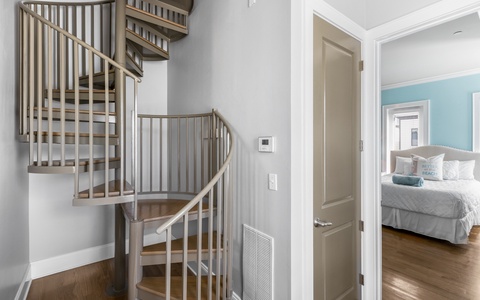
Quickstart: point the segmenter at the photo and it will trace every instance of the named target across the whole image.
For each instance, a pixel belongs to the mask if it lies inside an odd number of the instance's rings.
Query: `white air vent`
[[[244,225],[243,240],[243,300],[273,300],[273,261],[274,255],[273,238],[247,225]]]

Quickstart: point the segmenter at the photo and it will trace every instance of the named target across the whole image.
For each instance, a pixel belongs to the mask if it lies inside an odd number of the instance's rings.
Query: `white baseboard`
[[[27,298],[31,283],[32,280],[31,275],[31,268],[30,264],[28,265],[21,283],[19,287],[15,297],[14,300],[24,300]]]
[[[82,250],[34,262],[31,263],[31,279],[35,279],[61,272],[90,264],[112,258],[114,255],[114,243],[110,243],[105,245],[89,248]],[[164,235],[159,235],[155,233],[151,233],[144,237],[145,245],[150,245],[164,241]],[[125,244],[128,245],[128,239]],[[126,250],[128,254],[128,246]]]

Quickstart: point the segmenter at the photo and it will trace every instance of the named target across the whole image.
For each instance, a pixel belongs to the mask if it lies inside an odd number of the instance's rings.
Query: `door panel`
[[[315,15],[314,20],[314,153],[314,217],[333,224],[323,227],[315,227],[314,232],[314,294],[316,300],[331,299],[359,299],[358,279],[360,258],[359,247],[360,234],[357,227],[360,208],[359,184],[360,180],[360,152],[358,148],[360,137],[360,89],[360,73],[359,69],[360,53],[360,43]]]

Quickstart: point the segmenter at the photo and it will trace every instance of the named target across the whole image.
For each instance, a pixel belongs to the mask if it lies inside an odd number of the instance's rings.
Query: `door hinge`
[[[364,222],[365,221],[361,220],[359,222],[359,229],[362,233],[364,230]]]
[[[359,274],[359,283],[360,285],[364,285],[364,275],[363,274]]]
[[[365,61],[361,60],[359,62],[359,70],[360,72],[364,71],[364,62]]]
[[[359,149],[362,153],[364,150],[364,145],[363,140],[360,140],[359,143]]]

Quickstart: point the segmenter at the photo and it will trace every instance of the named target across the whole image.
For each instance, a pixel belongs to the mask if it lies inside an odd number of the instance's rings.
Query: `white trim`
[[[232,298],[234,300],[242,300],[241,297],[234,292],[233,291]]]
[[[53,257],[31,263],[31,278],[35,279],[54,274],[72,269],[112,258],[114,255],[114,243],[110,243],[108,244],[89,248]],[[145,245],[150,245],[155,243],[159,243],[165,240],[164,234],[159,236],[157,233],[152,233],[144,236]],[[129,245],[129,240],[127,238],[126,245]],[[128,246],[126,250],[128,253]]]
[[[28,294],[31,284],[32,280],[31,273],[31,266],[29,263],[26,270],[18,289],[15,297],[14,300],[23,300],[27,299]]]
[[[408,81],[399,83],[386,85],[382,86],[382,90],[386,90],[403,87],[421,84],[433,82],[437,81],[451,79],[466,76],[479,74],[480,72],[480,68],[474,68],[476,69],[472,69],[453,73],[441,75],[425,78]]]
[[[473,126],[472,131],[472,150],[475,152],[480,152],[480,92],[477,92],[472,94],[472,126]]]
[[[408,112],[419,112],[419,119],[422,120],[418,138],[419,142],[418,146],[425,146],[430,144],[430,100],[422,100],[418,101],[415,101],[382,106],[382,155],[382,159],[385,163],[384,169],[383,167],[381,172],[393,172],[393,170],[389,170],[390,166],[390,156],[389,154],[392,149],[393,140],[392,133],[393,128],[390,128],[390,121],[395,113]]]
[[[365,127],[368,127],[370,138],[374,138],[371,143],[374,149],[369,149],[365,148],[371,156],[364,162],[378,167],[381,157],[381,153],[376,149],[380,149],[381,140],[380,129],[381,83],[380,73],[381,63],[381,45],[387,42],[459,17],[471,13],[478,11],[480,8],[480,1],[476,0],[467,0],[463,1],[453,0],[443,0],[434,4],[403,17],[373,29],[368,32],[368,51],[369,57],[366,59],[373,64],[373,68],[368,70],[368,86],[372,88],[366,92],[370,103],[369,108],[374,108],[367,114],[372,118],[371,121],[375,124],[373,128],[370,128],[370,119],[366,119],[367,124],[361,124]],[[372,253],[368,253],[369,256],[373,253],[375,255],[373,283],[371,288],[375,288],[375,294],[363,299],[382,299],[382,259],[381,210],[380,199],[381,201],[380,169],[378,168],[365,174],[364,179],[368,178],[374,181],[368,188],[373,188],[368,207],[365,208],[369,215],[370,222],[366,222],[365,234],[373,236]],[[370,280],[366,280],[366,284],[370,284]]]

